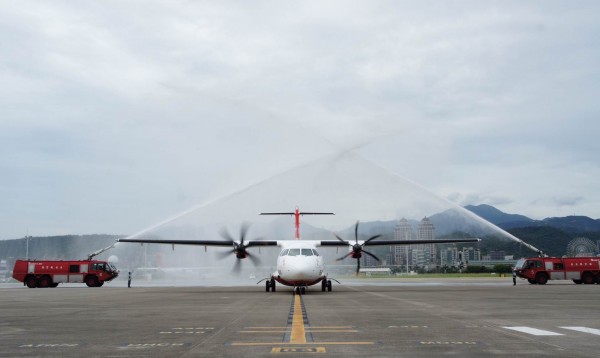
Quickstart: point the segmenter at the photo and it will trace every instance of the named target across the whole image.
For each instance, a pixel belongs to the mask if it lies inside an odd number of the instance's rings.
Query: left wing
[[[211,246],[222,247],[229,247],[233,246],[234,242],[230,241],[220,240],[156,240],[134,239],[117,239],[118,242],[146,243],[181,245]],[[261,246],[277,246],[279,242],[275,241],[249,240],[244,247]]]

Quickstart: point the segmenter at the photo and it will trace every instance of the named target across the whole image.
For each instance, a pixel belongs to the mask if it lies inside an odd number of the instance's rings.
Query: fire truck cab
[[[519,278],[527,279],[530,284],[546,284],[548,280],[571,280],[577,284],[587,284],[600,283],[600,257],[565,257],[561,258],[553,257],[536,257],[517,260],[514,271]]]
[[[13,278],[25,284],[28,288],[43,287],[57,287],[59,283],[86,283],[88,287],[101,287],[105,282],[110,281],[117,277],[119,272],[113,264],[105,261],[85,260],[64,261],[48,260],[16,260],[13,272]]]

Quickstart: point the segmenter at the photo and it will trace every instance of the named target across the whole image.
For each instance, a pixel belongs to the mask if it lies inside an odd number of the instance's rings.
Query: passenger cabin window
[[[78,265],[70,265],[70,269],[69,272],[72,273],[79,273],[80,271],[80,266]]]
[[[307,256],[313,256],[313,253],[311,249],[301,249],[302,251],[302,255]]]
[[[289,251],[288,255],[291,256],[296,256],[300,255],[300,249],[289,249]]]

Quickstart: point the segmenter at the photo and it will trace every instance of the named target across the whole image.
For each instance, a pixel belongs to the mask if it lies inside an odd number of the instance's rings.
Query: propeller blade
[[[334,234],[337,239],[342,242],[349,245],[351,244],[349,242],[344,240],[341,238],[336,234]]]
[[[340,261],[344,260],[344,259],[352,254],[352,252],[347,253],[349,254],[344,255],[344,256],[337,259],[336,260],[336,261]]]
[[[235,253],[235,251],[233,250],[229,250],[222,252],[218,252],[217,255],[220,259],[223,259],[227,257],[233,253]]]
[[[355,227],[355,240],[357,244],[358,242],[358,231],[359,221],[357,220]]]
[[[375,259],[379,262],[381,261],[378,257],[371,253],[365,250],[362,250],[362,252],[370,256]]]
[[[368,245],[369,242],[382,236],[383,235],[376,235],[374,236],[373,236],[367,240],[365,241],[363,245]]]
[[[249,254],[251,253],[247,253],[247,257],[251,260],[254,266],[256,266],[260,265],[260,260],[254,255]]]
[[[235,265],[234,266],[232,270],[233,273],[239,274],[241,270],[241,260],[243,259],[236,259]]]
[[[219,232],[222,237],[226,239],[226,242],[230,242],[233,243],[234,241],[234,239],[225,228],[222,228]]]
[[[245,237],[249,227],[249,223],[245,222],[243,223],[242,224],[240,230],[240,241],[241,245],[243,245]]]
[[[361,258],[357,259],[357,266],[356,275],[358,275],[360,270],[360,259]]]

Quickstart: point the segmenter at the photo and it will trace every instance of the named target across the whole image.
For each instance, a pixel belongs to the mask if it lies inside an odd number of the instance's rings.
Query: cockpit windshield
[[[280,256],[319,256],[318,252],[314,249],[308,248],[294,248],[290,249],[285,249],[281,251]]]

